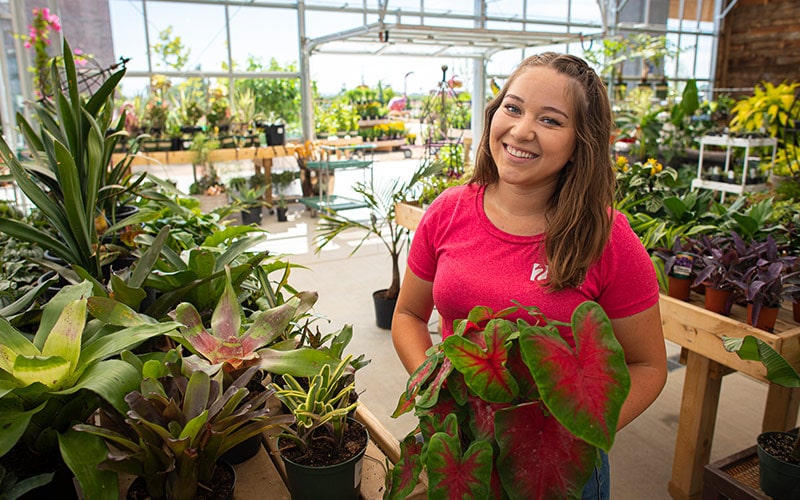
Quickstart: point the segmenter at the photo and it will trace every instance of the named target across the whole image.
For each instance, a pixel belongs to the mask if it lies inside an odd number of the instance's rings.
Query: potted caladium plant
[[[761,433],[757,438],[757,453],[759,460],[759,483],[762,490],[776,500],[792,500],[800,497],[800,437],[797,433],[769,431]],[[735,352],[741,359],[762,362],[767,370],[767,379],[771,382],[787,387],[800,387],[800,376],[794,367],[779,353],[768,344],[757,337],[749,335],[742,338],[723,336],[723,346],[730,352]]]
[[[405,498],[413,489],[421,471],[427,471],[429,498],[579,498],[598,457],[598,449],[609,450],[614,440],[619,413],[631,385],[623,353],[605,313],[597,303],[585,302],[575,310],[570,324],[547,320],[536,308],[525,308],[531,315],[532,323],[504,319],[521,305],[496,312],[484,307],[474,307],[466,320],[457,321],[455,333],[429,349],[427,360],[412,374],[393,416],[413,410],[420,420],[419,426],[401,442],[401,457],[388,477],[388,499]],[[561,336],[571,329],[574,348]]]

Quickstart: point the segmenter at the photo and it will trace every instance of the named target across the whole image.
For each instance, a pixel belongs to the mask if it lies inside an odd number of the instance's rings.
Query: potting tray
[[[703,500],[717,500],[725,498],[732,500],[744,500],[748,499],[769,500],[770,498],[759,489],[759,479],[758,458],[755,445],[747,449],[705,466],[704,479]]]

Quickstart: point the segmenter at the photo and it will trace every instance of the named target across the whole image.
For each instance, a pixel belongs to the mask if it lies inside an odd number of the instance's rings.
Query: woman
[[[405,368],[411,373],[426,359],[425,352],[432,342],[427,323],[435,305],[441,316],[443,337],[452,334],[454,320],[465,317],[476,304],[498,310],[511,306],[514,299],[527,306],[536,306],[550,319],[568,322],[576,306],[589,299],[602,305],[624,350],[632,386],[619,418],[620,429],[642,413],[656,398],[666,382],[666,356],[658,306],[658,286],[650,258],[623,215],[613,210],[614,175],[609,146],[612,117],[606,90],[600,78],[583,60],[569,55],[546,53],[525,58],[487,108],[472,179],[467,184],[446,190],[428,208],[414,236],[392,326],[393,344]],[[604,455],[604,463],[585,487],[584,498],[609,498],[608,463]]]

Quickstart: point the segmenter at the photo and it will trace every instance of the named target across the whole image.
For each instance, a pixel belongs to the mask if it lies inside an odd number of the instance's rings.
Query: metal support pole
[[[301,117],[303,137],[304,142],[315,138],[314,123],[314,106],[309,64],[311,47],[309,46],[308,39],[306,35],[305,16],[305,4],[304,0],[298,0],[297,5],[299,46],[300,50],[299,57],[299,65],[301,88]]]

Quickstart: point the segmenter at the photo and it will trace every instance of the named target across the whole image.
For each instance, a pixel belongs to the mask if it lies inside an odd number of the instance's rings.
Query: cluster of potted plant
[[[792,500],[800,496],[800,437],[795,429],[791,432],[773,431],[762,432],[757,438],[757,449],[760,489],[775,500]],[[755,336],[749,335],[742,338],[724,336],[722,340],[726,350],[736,353],[741,359],[760,362],[766,369],[766,377],[771,382],[785,387],[800,388],[800,376],[793,366],[767,343]]]
[[[125,115],[111,126],[112,95],[125,70],[113,75],[88,99],[75,89],[75,68],[65,39],[67,92],[56,91],[53,102],[40,102],[39,126],[18,117],[31,158],[23,164],[1,139],[0,154],[40,215],[2,218],[0,228],[6,237],[51,249],[64,262],[53,266],[65,281],[47,300],[42,294],[56,279],[46,280],[15,299],[0,310],[0,423],[0,463],[9,477],[18,476],[22,489],[48,480],[54,489],[46,497],[76,497],[73,476],[85,498],[117,498],[121,473],[142,478],[127,495],[138,499],[138,483],[153,498],[206,498],[207,490],[225,482],[222,461],[241,445],[255,438],[259,449],[263,430],[280,427],[286,432],[296,427],[297,414],[276,410],[274,392],[264,386],[269,377],[281,375],[301,380],[328,379],[332,369],[352,384],[354,372],[369,361],[342,354],[353,335],[350,327],[326,336],[311,328],[318,315],[310,312],[317,299],[314,292],[298,292],[286,281],[292,265],[253,248],[264,241],[263,229],[223,223],[224,211],[203,214],[194,198],[183,196],[166,182],[150,175],[134,180],[109,163],[115,139],[121,136]],[[120,233],[119,244],[129,245],[131,260],[123,267],[114,267],[113,245],[100,237]],[[120,221],[116,201],[134,201],[139,212]]]
[[[800,257],[789,253],[790,249],[779,247],[774,238],[768,235],[764,241],[753,240],[746,242],[737,232],[733,231],[728,235],[700,235],[693,237],[677,238],[670,254],[658,253],[665,258],[664,269],[669,277],[669,295],[688,301],[691,287],[702,287],[705,297],[706,308],[721,314],[729,314],[732,304],[741,303],[747,307],[747,323],[772,332],[780,308],[784,301],[796,302],[800,294]]]
[[[255,174],[249,178],[239,177],[232,178],[228,181],[229,195],[236,208],[240,210],[243,225],[248,225],[254,224],[258,227],[261,223],[263,207],[270,205],[266,198],[267,191],[271,186],[266,180],[265,176],[259,174]]]

